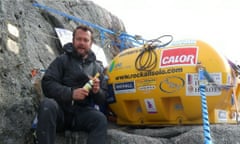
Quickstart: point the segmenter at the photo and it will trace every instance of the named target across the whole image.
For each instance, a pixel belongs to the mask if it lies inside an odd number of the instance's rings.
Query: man
[[[38,144],[54,144],[55,141],[56,131],[68,130],[75,131],[84,131],[88,132],[88,137],[87,144],[106,144],[107,122],[105,115],[101,112],[93,108],[92,104],[96,104],[100,105],[105,103],[106,91],[106,83],[103,79],[102,69],[97,62],[95,54],[91,50],[91,46],[93,42],[93,33],[91,29],[85,26],[79,26],[74,30],[72,43],[69,43],[64,46],[65,53],[56,58],[49,66],[42,80],[42,86],[43,92],[46,97],[41,103],[39,109],[37,131]],[[83,88],[84,84],[88,82],[91,78],[93,81],[93,85],[91,90],[89,91]],[[100,74],[100,78],[92,78],[98,71]]]

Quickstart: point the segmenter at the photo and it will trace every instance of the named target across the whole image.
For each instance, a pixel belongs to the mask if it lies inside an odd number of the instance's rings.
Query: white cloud
[[[138,34],[143,36],[143,38],[150,39],[155,38],[161,35],[166,34],[172,34],[175,39],[198,39],[206,42],[225,55],[233,60],[240,60],[240,49],[238,45],[238,41],[240,32],[240,22],[238,18],[240,14],[240,0],[114,0],[116,1],[108,0],[94,0],[94,2],[105,8],[115,15],[122,19],[127,29],[128,33],[133,35]]]

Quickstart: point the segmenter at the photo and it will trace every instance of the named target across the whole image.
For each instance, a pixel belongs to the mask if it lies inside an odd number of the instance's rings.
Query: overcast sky
[[[92,0],[97,4],[108,10],[113,14],[119,17],[123,21],[128,33],[132,35],[136,34],[141,35],[146,39],[151,39],[166,34],[172,34],[175,40],[188,39],[195,39],[205,41],[227,57],[236,62],[240,62],[240,14],[240,0]]]

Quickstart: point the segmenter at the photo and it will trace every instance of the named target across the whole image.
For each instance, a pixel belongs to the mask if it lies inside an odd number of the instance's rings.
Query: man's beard
[[[84,57],[89,54],[89,51],[85,49],[82,49],[83,52],[81,54],[77,49],[76,47],[74,50],[77,56],[80,57]]]

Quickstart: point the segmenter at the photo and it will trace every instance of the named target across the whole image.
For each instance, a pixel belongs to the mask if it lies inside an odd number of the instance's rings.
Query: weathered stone
[[[188,143],[191,144],[200,144],[204,143],[204,137],[203,128],[200,124],[199,126],[171,126],[163,128],[154,128],[136,129],[132,129],[127,131],[130,133],[151,137],[156,139],[159,138],[165,138],[169,140],[169,143],[178,144]],[[240,129],[239,125],[219,124],[215,125],[211,125],[210,127],[210,131],[212,142],[215,144],[239,144],[240,142],[240,135],[239,133]]]
[[[76,26],[81,24],[70,20],[58,15],[46,12],[38,8],[32,6],[32,0],[0,0],[0,27],[1,31],[0,38],[0,115],[0,144],[25,144],[31,141],[30,135],[31,124],[36,112],[40,95],[36,90],[31,80],[31,70],[35,68],[39,68],[43,69],[47,68],[54,58],[60,54],[61,50],[58,39],[54,30],[54,27],[67,28],[65,29],[73,30]],[[106,28],[113,29],[117,31],[125,31],[123,24],[120,20],[113,15],[92,2],[83,0],[79,1],[39,0],[39,3],[77,17],[87,21],[92,22]],[[100,44],[99,36],[99,32],[95,30],[95,38],[97,43]],[[110,55],[107,56],[110,60]]]
[[[53,59],[61,53],[61,48],[53,27],[67,28],[66,29],[72,30],[79,24],[71,20],[58,15],[46,12],[32,6],[33,0],[0,0],[0,28],[1,32],[0,37],[0,123],[0,144],[33,144],[31,128],[31,124],[36,112],[41,94],[38,85],[32,83],[30,74],[32,69],[37,68],[41,68],[45,69]],[[203,144],[204,138],[202,126],[179,126],[152,128],[133,128],[118,126],[111,123],[108,130],[108,144],[181,144],[185,143],[194,144]],[[121,20],[97,5],[90,1],[82,0],[68,1],[70,0],[36,0],[40,3],[85,20],[99,25],[116,32],[126,31]],[[212,139],[214,144],[240,144],[240,129],[239,125],[211,125],[211,133]],[[73,142],[86,143],[87,138],[87,134],[83,132],[65,132],[57,135],[57,144],[63,144]],[[120,50],[110,45],[110,40],[107,40],[106,46],[104,50],[109,60]],[[94,35],[96,42],[100,46],[100,33],[96,30]],[[109,39],[114,39],[114,36],[108,35]]]
[[[113,129],[108,131],[108,143],[111,144],[170,144],[172,143],[168,140],[163,138],[152,138],[147,136],[143,136],[132,134],[127,133],[119,130]]]

